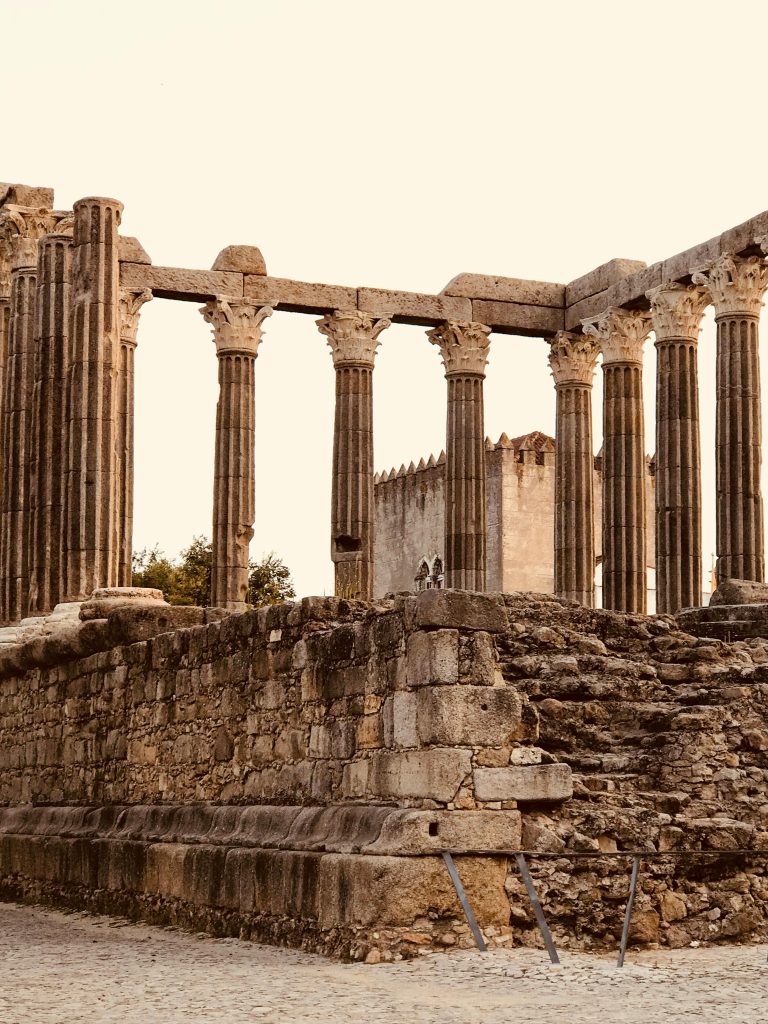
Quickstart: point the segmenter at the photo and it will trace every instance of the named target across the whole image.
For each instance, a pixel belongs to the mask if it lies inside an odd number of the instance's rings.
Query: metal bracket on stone
[[[450,852],[443,851],[442,856],[457,895],[463,909],[474,938],[476,946],[480,952],[485,952],[487,948],[472,908],[467,896]]]

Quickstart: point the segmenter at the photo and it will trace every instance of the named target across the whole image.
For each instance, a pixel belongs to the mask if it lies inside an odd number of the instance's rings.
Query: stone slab
[[[473,776],[476,798],[481,801],[493,802],[498,801],[515,800],[521,803],[559,803],[571,798],[573,794],[572,769],[566,764],[549,764],[547,765],[515,766],[496,768],[476,768],[473,772]]]
[[[418,691],[416,715],[418,736],[422,745],[434,744],[455,746],[503,746],[517,738],[522,719],[522,698],[514,687],[504,685],[498,687],[460,685],[456,686],[427,686]]]
[[[259,277],[246,275],[244,281],[244,294],[245,298],[256,303],[275,303],[280,309],[311,314],[325,314],[338,309],[345,310],[353,310],[357,308],[357,289],[317,283],[310,283],[272,277]]]
[[[131,263],[143,265],[151,265],[152,261],[136,237],[126,236],[119,236],[118,241],[118,258],[121,263]]]
[[[604,291],[622,279],[643,269],[647,266],[646,262],[619,258],[615,258],[574,280],[565,287],[565,305],[571,306],[584,299]]]
[[[768,603],[768,584],[749,580],[731,579],[725,579],[718,582],[718,586],[712,594],[709,602],[710,606],[727,605],[745,605],[764,604]]]
[[[508,302],[526,305],[536,305],[563,308],[565,304],[565,286],[561,284],[480,274],[464,273],[454,278],[446,285],[441,294],[448,296],[460,296],[475,300],[486,300]]]
[[[473,314],[471,300],[464,298],[455,298],[443,295],[435,295],[371,288],[358,288],[357,309],[374,314],[389,313],[396,322],[425,326],[437,324],[449,319],[467,321],[471,319]]]
[[[372,757],[368,777],[368,789],[373,797],[420,798],[431,799],[441,802],[450,802],[471,770],[471,755],[469,750],[436,747],[428,750],[404,751],[375,751]]]
[[[204,302],[220,295],[235,298],[243,298],[243,275],[239,273],[210,271],[146,265],[126,262],[120,265],[120,283],[122,287],[136,290],[149,288],[156,297],[185,301]]]
[[[485,300],[472,300],[472,320],[485,324],[498,333],[539,337],[549,337],[564,328],[564,310],[554,307]]]
[[[224,248],[217,256],[211,269],[215,271],[231,271],[239,273],[265,276],[267,272],[264,259],[259,249],[255,246],[241,245],[231,245]]]
[[[414,602],[414,623],[417,628],[429,628],[436,627],[481,630],[492,633],[506,632],[508,622],[506,610],[500,597],[467,591],[434,589],[425,591],[417,595]]]

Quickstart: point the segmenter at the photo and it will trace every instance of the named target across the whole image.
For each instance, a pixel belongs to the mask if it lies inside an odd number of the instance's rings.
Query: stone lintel
[[[188,301],[208,301],[222,294],[232,298],[243,298],[243,275],[235,272],[221,272],[157,266],[126,262],[120,265],[120,286],[130,290],[150,289],[155,297]]]
[[[244,279],[244,298],[257,303],[271,302],[277,309],[281,310],[313,314],[331,313],[338,309],[357,309],[357,289],[318,283],[310,283],[272,277],[259,276],[247,274]]]
[[[131,263],[145,265],[151,265],[152,261],[139,241],[134,237],[122,235],[118,237],[118,258],[121,263]]]
[[[548,306],[561,309],[565,306],[566,286],[560,284],[530,280],[471,273],[462,273],[451,280],[442,291],[440,295],[516,303],[526,305]]]
[[[593,295],[598,294],[627,277],[646,268],[645,262],[619,258],[615,258],[576,279],[565,286],[565,305],[569,307]]]
[[[537,337],[551,337],[563,328],[564,310],[552,307],[486,300],[473,300],[472,305],[472,320],[486,324],[496,333]]]
[[[360,288],[358,292],[358,309],[373,313],[387,312],[395,321],[423,326],[430,326],[449,319],[472,320],[472,302],[466,298],[424,294],[380,289]]]
[[[725,254],[740,256],[758,255],[761,249],[759,240],[768,233],[768,211],[765,211],[709,240],[644,269],[637,270],[601,291],[577,301],[568,301],[565,316],[565,330],[577,329],[581,320],[599,314],[610,306],[622,306],[627,308],[648,309],[648,302],[644,293],[662,284],[676,282],[689,283],[692,274]],[[573,294],[566,291],[566,298]]]

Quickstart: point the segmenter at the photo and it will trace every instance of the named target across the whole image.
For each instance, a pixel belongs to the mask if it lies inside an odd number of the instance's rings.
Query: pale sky
[[[208,268],[226,244],[257,244],[272,275],[333,284],[437,292],[456,274],[467,271],[566,283],[615,256],[657,262],[768,208],[765,78],[768,7],[764,2],[566,0],[459,2],[452,0],[0,0],[2,126],[0,132],[0,180],[53,187],[59,209],[86,195],[115,196],[125,204],[122,232],[138,237],[156,264]],[[257,514],[252,555],[274,550],[287,562],[300,594],[332,591],[329,522],[334,375],[329,350],[310,317],[278,312],[268,321],[257,363]],[[136,548],[158,544],[171,556],[201,532],[210,537],[216,374],[215,350],[197,305],[155,300],[143,308],[136,365]],[[374,380],[376,468],[400,466],[445,446],[445,384],[438,352],[418,327],[395,326],[383,333]],[[486,431],[494,440],[535,429],[554,433],[554,392],[542,340],[493,336],[486,388]],[[706,566],[714,544],[714,336],[710,309],[700,347]],[[654,359],[650,340],[646,366],[647,450],[653,451]],[[595,441],[600,446],[599,373],[595,390]]]

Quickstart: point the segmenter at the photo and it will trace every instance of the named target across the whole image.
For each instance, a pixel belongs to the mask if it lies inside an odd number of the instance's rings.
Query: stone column
[[[1,619],[8,622],[18,621],[27,614],[29,581],[29,522],[28,509],[30,436],[34,375],[34,342],[37,265],[37,241],[27,238],[19,238],[15,240],[11,268],[10,320],[5,374],[2,440],[3,473],[2,507],[0,514],[0,565],[3,569],[0,584]]]
[[[647,604],[645,500],[646,474],[642,380],[643,346],[650,330],[649,317],[613,307],[603,315],[583,321],[585,334],[597,338],[603,357],[604,391],[603,406],[603,606],[609,609],[632,613],[645,613]]]
[[[67,493],[67,543],[65,601],[80,600],[100,587],[116,587],[118,580],[117,438],[117,389],[119,368],[119,275],[117,233],[123,205],[114,199],[90,197],[74,203],[73,285],[70,324],[69,417],[69,451]]]
[[[672,283],[648,291],[657,355],[656,405],[656,608],[658,613],[675,613],[685,607],[698,606],[701,602],[701,481],[697,357],[697,346],[701,320],[709,299],[705,289]]]
[[[29,609],[32,614],[46,614],[60,601],[65,587],[65,498],[68,464],[68,423],[67,380],[69,368],[69,323],[71,296],[72,236],[57,233],[45,236],[39,244],[38,260],[35,381],[32,420],[32,450],[30,464],[30,573]]]
[[[141,306],[153,297],[150,289],[138,290],[120,289],[120,350],[117,407],[117,513],[119,526],[118,587],[130,587],[132,582],[132,548],[134,477],[134,359]]]
[[[490,328],[482,324],[450,320],[427,333],[431,342],[439,346],[443,360],[448,388],[445,493],[445,526],[446,584],[448,588],[478,591],[486,590],[486,513],[483,385],[490,344]]]
[[[211,605],[242,611],[247,608],[249,545],[253,535],[255,495],[255,413],[254,368],[262,333],[262,323],[273,311],[271,306],[257,306],[240,300],[219,297],[202,308],[204,319],[212,325],[218,360],[219,395],[217,407],[213,503],[213,540]]]
[[[595,569],[593,472],[594,466],[591,402],[592,385],[599,349],[597,341],[592,337],[562,331],[551,340],[549,360],[556,386],[557,401],[555,503],[555,591],[558,596],[577,601],[589,607],[594,606],[594,575]]]
[[[719,579],[735,578],[761,581],[765,579],[763,507],[760,480],[761,452],[761,424],[758,325],[763,293],[768,285],[768,264],[760,257],[741,258],[724,254],[705,269],[693,275],[693,282],[706,288],[714,305],[717,327],[716,457],[717,535],[717,574]]]
[[[331,552],[335,573],[335,592],[338,597],[373,600],[374,548],[373,420],[372,376],[379,335],[392,321],[387,314],[370,315],[364,312],[339,310],[317,321],[320,332],[327,337],[335,369],[335,412],[332,479]]]

